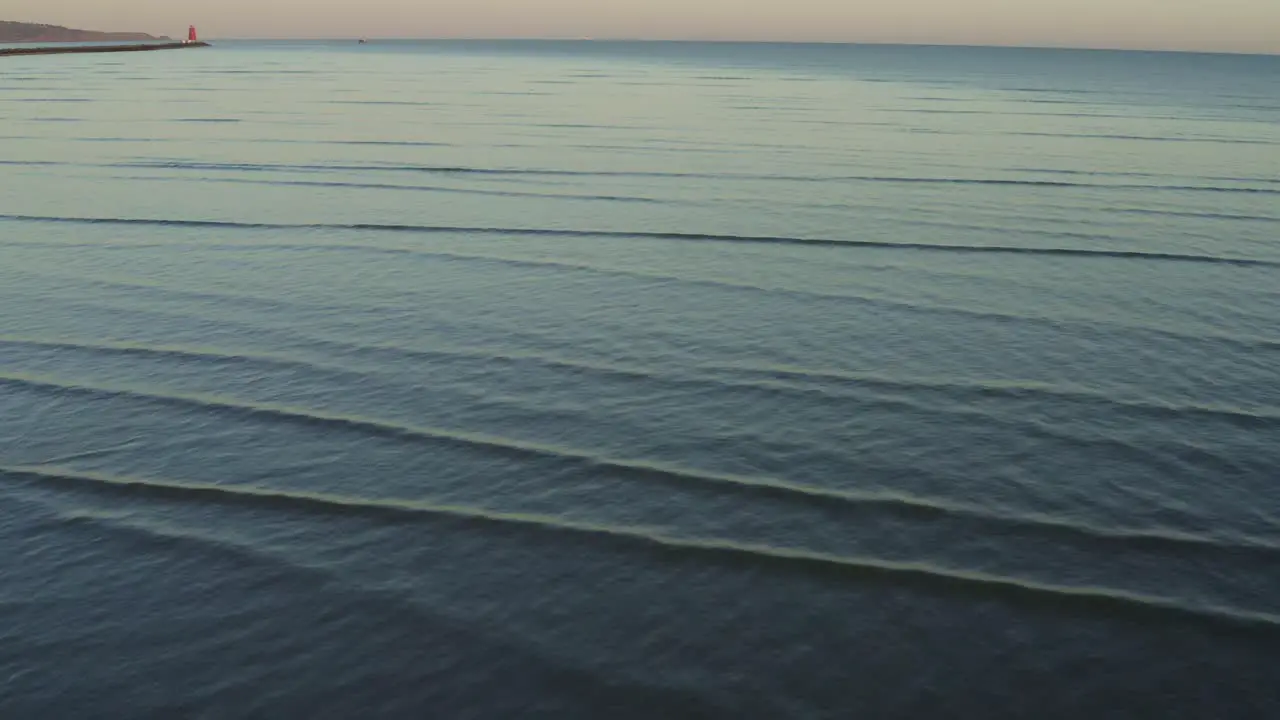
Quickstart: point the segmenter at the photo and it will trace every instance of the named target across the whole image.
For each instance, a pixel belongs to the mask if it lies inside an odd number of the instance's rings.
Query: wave
[[[985,178],[896,177],[890,176],[846,176],[840,179],[874,182],[924,184],[1020,186],[1031,187],[1080,188],[1111,190],[1116,189],[1124,189],[1158,191],[1181,191],[1192,192],[1280,194],[1280,189],[1265,188],[1232,187],[1212,185],[1163,185],[1108,183],[1089,183],[1051,180],[1032,180]]]
[[[1061,446],[1075,447],[1084,446],[1105,448],[1119,453],[1127,459],[1133,456],[1173,478],[1190,468],[1210,469],[1218,473],[1234,475],[1253,467],[1260,467],[1264,461],[1251,458],[1240,459],[1201,448],[1190,438],[1179,441],[1149,441],[1145,444],[1137,444],[1110,433],[1081,434],[1030,416],[1012,417],[997,414],[962,403],[939,404],[919,397],[918,391],[899,395],[871,394],[864,391],[851,394],[865,408],[880,406],[898,412],[905,411],[921,415],[950,416],[965,424],[1004,428],[1021,435]],[[759,381],[759,386],[792,390],[798,388],[790,383],[766,381]],[[828,397],[840,396],[829,388],[810,388],[809,392],[819,393]],[[1259,425],[1274,426],[1275,420],[1255,417],[1253,427]]]
[[[191,227],[261,229],[285,229],[292,227],[303,229],[318,226],[272,224],[264,223],[258,224],[227,221],[176,220],[104,218],[80,218],[49,216],[5,215],[0,215],[0,220],[60,223],[124,225],[152,225],[178,227]]]
[[[812,183],[838,183],[842,182],[1002,186],[1021,187],[1112,189],[1222,193],[1243,193],[1280,194],[1280,188],[1208,185],[1122,183],[1102,183],[1056,180],[857,175],[787,175],[626,170],[573,170],[550,168],[505,168],[387,164],[363,165],[260,163],[227,163],[158,160],[95,164],[99,167],[251,172],[382,172],[490,176],[663,178]],[[1040,170],[1026,170],[1028,172],[1096,177],[1159,177],[1151,174]],[[1273,184],[1277,181],[1265,179],[1218,178],[1225,181]],[[55,163],[32,161],[11,161],[11,164],[47,164],[80,165],[84,163]],[[397,142],[361,141],[344,141],[344,144],[406,144]],[[406,186],[367,185],[371,187],[410,188]]]
[[[326,71],[318,70],[290,69],[272,69],[268,70],[248,69],[196,69],[189,72],[201,74],[226,75],[284,75],[293,74],[312,75],[321,74]]]
[[[1138,332],[1183,343],[1231,345],[1249,351],[1271,351],[1280,349],[1280,340],[1274,339],[1203,332],[1192,333],[1153,325],[1127,323],[1104,319],[1071,319],[901,299],[867,293],[827,292],[812,289],[771,286],[718,278],[706,278],[558,260],[525,258],[410,247],[391,247],[383,245],[327,243],[216,243],[201,242],[198,247],[243,252],[253,250],[308,251],[331,251],[372,254],[403,255],[500,264],[504,266],[541,269],[552,268],[646,281],[675,282],[685,285],[794,297],[802,299],[843,301],[922,314],[933,314],[1002,322],[1010,321],[1034,324],[1048,324],[1055,328],[1070,326],[1089,332],[1104,328],[1128,332]],[[244,295],[200,293],[189,290],[178,291],[160,286],[130,284],[112,281],[113,286],[151,289],[189,296],[222,300],[244,300]],[[169,248],[173,243],[133,243],[113,247],[142,248]],[[79,247],[101,249],[102,245],[64,243],[57,247]],[[48,247],[47,243],[26,243],[6,241],[0,244]],[[266,303],[281,303],[279,298],[253,298]],[[78,282],[87,282],[82,278],[74,278]],[[930,271],[935,276],[944,272]]]
[[[493,190],[439,186],[403,185],[380,183],[341,182],[333,181],[271,180],[257,180],[237,178],[220,178],[202,177],[181,179],[208,182],[283,186],[322,187],[361,189],[391,190],[529,198],[606,201],[640,203],[673,203],[678,201],[631,196],[596,195]],[[117,179],[130,180],[151,180],[167,182],[173,182],[173,177],[125,177]]]
[[[596,362],[584,363],[545,356],[540,353],[512,353],[502,350],[439,348],[428,350],[378,343],[353,343],[345,338],[323,337],[296,333],[296,328],[287,324],[269,323],[276,343],[281,336],[313,347],[330,349],[344,358],[367,355],[373,361],[365,368],[374,371],[385,366],[385,353],[394,353],[413,360],[445,358],[460,355],[482,359],[512,361],[531,359],[572,369],[580,367],[595,368],[617,375],[651,380],[657,377],[651,369]],[[1155,467],[1172,474],[1184,471],[1188,463],[1201,469],[1212,467],[1216,472],[1235,473],[1242,467],[1237,463],[1183,443],[1165,449],[1136,446],[1114,438],[1082,438],[1075,434],[1063,433],[1061,428],[1039,422],[1030,425],[969,411],[952,407],[946,412],[963,415],[965,421],[992,422],[1006,426],[1017,432],[1040,436],[1052,442],[1103,444],[1128,454],[1138,453]],[[939,412],[935,405],[909,398],[875,397],[868,399],[864,393],[857,396],[861,402],[873,402],[892,410],[931,413]],[[130,312],[160,314],[169,319],[177,318],[190,319],[190,315],[156,311],[152,304],[129,308]],[[1170,498],[1150,493],[1142,493],[1141,503],[1159,505],[1171,511],[1176,509],[1169,505]],[[235,323],[247,332],[261,333],[265,325],[259,321],[253,324]],[[680,478],[698,479],[697,471],[667,478],[674,481]],[[824,398],[832,395],[828,389],[809,390]],[[1202,526],[1202,519],[1190,512],[1192,526]],[[761,387],[760,383],[751,384],[737,383],[741,387]],[[1176,508],[1177,515],[1185,515],[1187,508]],[[712,382],[723,382],[723,378],[712,378]],[[795,388],[784,388],[793,393]]]
[[[824,292],[806,289],[777,287],[720,279],[703,278],[558,260],[525,258],[409,247],[364,244],[320,243],[216,243],[200,242],[198,247],[205,250],[223,250],[240,253],[255,251],[314,252],[338,252],[379,255],[398,255],[495,264],[507,267],[568,270],[604,276],[633,279],[650,282],[675,282],[685,285],[803,298],[847,301],[876,306],[920,312],[938,312],[976,317],[991,318],[993,314],[950,306],[934,306],[866,294]],[[163,286],[41,274],[45,277],[86,284],[122,288],[159,291],[176,296],[235,301],[251,300],[264,303],[280,304],[285,301],[270,297],[250,297],[242,294],[210,293],[186,289],[178,290]],[[129,242],[112,244],[112,248],[136,249],[141,248],[161,249],[174,247],[174,243]],[[48,242],[0,241],[1,245],[47,248]],[[92,243],[58,243],[58,248],[103,248]],[[1008,314],[994,314],[1001,319],[1024,317]],[[1028,316],[1029,321],[1037,320]],[[195,247],[194,243],[185,246]]]
[[[603,364],[536,353],[481,349],[436,348],[421,350],[389,345],[367,346],[342,343],[335,349],[344,355],[355,349],[394,353],[413,360],[467,357],[479,361],[529,361],[574,372],[588,372],[642,380],[701,384],[711,383],[769,390],[784,387],[831,393],[833,383],[854,387],[913,393],[926,392],[945,393],[949,399],[1045,400],[1100,406],[1110,410],[1168,419],[1191,417],[1219,420],[1248,429],[1269,429],[1280,426],[1280,413],[1259,409],[1192,403],[1176,403],[1119,398],[1112,394],[1079,387],[1065,387],[1035,382],[975,382],[941,378],[903,377],[825,369],[738,363],[697,365],[692,369],[710,372],[712,376],[662,377],[653,369],[613,363]],[[290,370],[320,370],[348,373],[354,369],[346,365],[325,363],[273,353],[230,352],[209,348],[169,345],[159,346],[117,342],[53,340],[0,334],[0,346],[77,351],[231,364],[250,363]],[[732,379],[719,374],[732,373]]]
[[[41,103],[85,103],[96,102],[91,98],[44,97],[11,97],[5,99],[16,102]]]
[[[1091,243],[1103,242],[1122,246],[1142,242],[1143,238],[1117,234],[1115,226],[1089,219],[1074,219],[1072,225],[1105,228],[1104,230],[1087,231],[1079,230],[1075,231],[1062,229],[1063,223],[1055,223],[1055,230],[1018,226],[983,224],[979,222],[961,222],[944,212],[939,214],[953,219],[943,220],[930,220],[920,216],[900,216],[894,215],[875,217],[879,221],[888,222],[896,226],[909,226],[981,233],[985,236],[1015,235],[1023,238],[1042,237],[1057,240],[1080,240]],[[842,212],[856,208],[865,211],[883,210],[873,205],[859,207],[847,202],[834,203],[824,202],[801,201],[793,203],[793,207],[808,209],[833,210]],[[1214,235],[1202,235],[1183,232],[1184,236],[1201,238],[1218,242],[1221,237]],[[946,208],[951,205],[936,204],[935,210]],[[755,205],[738,202],[750,208]]]
[[[0,159],[0,166],[29,166],[33,167],[46,166],[58,166],[71,164],[57,161],[50,161],[28,160],[21,161]]]
[[[1250,536],[1200,534],[1165,528],[1139,529],[1104,526],[1032,512],[998,512],[969,505],[889,491],[846,491],[793,482],[784,479],[695,470],[661,462],[610,457],[583,450],[470,432],[406,425],[377,419],[267,403],[247,403],[204,395],[149,392],[127,388],[86,385],[23,375],[0,375],[0,385],[55,390],[62,394],[83,394],[99,397],[122,397],[194,409],[316,425],[417,442],[442,443],[519,458],[567,463],[587,472],[607,471],[621,477],[683,489],[691,485],[769,499],[812,504],[823,509],[870,510],[917,519],[974,522],[996,533],[1019,532],[1089,543],[1117,543],[1117,547],[1165,550],[1183,554],[1193,551],[1218,551],[1236,554],[1257,554],[1272,562],[1280,551],[1280,545]],[[159,349],[158,355],[208,359],[215,354]],[[707,379],[673,379],[676,383],[706,385]],[[619,371],[655,380],[648,372],[624,369]],[[757,389],[771,389],[767,384],[741,383]],[[281,362],[275,357],[267,356],[266,362]]]
[[[1202,332],[1191,333],[1160,326],[1127,323],[1103,319],[1071,319],[976,308],[960,305],[927,303],[864,293],[839,293],[800,288],[775,287],[715,278],[701,278],[556,260],[523,258],[382,245],[327,243],[213,243],[200,241],[186,246],[238,252],[263,251],[343,252],[417,256],[452,260],[486,262],[516,267],[565,269],[609,276],[661,282],[667,281],[696,286],[797,297],[802,299],[843,301],[915,313],[940,315],[992,321],[1048,325],[1056,329],[1074,327],[1086,332],[1095,332],[1100,328],[1128,333],[1137,332],[1175,342],[1203,345],[1228,345],[1252,352],[1280,350],[1280,340],[1261,337]],[[194,298],[278,305],[284,301],[277,297],[257,297],[174,289],[163,286],[45,275],[62,280],[160,292]],[[173,248],[177,242],[116,242],[110,249]],[[0,245],[48,248],[48,242],[0,241]],[[59,248],[103,249],[102,245],[94,243],[57,243]]]
[[[156,346],[128,343],[51,340],[0,335],[0,346],[21,347],[55,350],[86,351],[126,356],[135,356],[186,361],[190,360],[228,364],[253,363],[268,365],[290,370],[301,369],[305,370],[330,369],[349,371],[350,369],[337,366],[326,367],[315,363],[281,355],[258,353],[234,353],[196,348],[173,346]]]
[[[918,392],[922,390],[942,392],[959,399],[1005,399],[1010,400],[1051,398],[1056,401],[1094,405],[1162,418],[1199,417],[1223,420],[1250,429],[1280,428],[1280,413],[1214,405],[1161,403],[1131,399],[1120,399],[1111,394],[1079,388],[1063,388],[1041,383],[984,383],[924,378],[896,378],[888,376],[823,369],[750,366],[741,364],[707,366],[716,369],[749,373],[773,379],[847,383],[896,391]]]
[[[882,114],[905,115],[975,115],[1008,117],[1012,116],[1025,117],[1045,117],[1065,119],[1111,119],[1132,120],[1134,116],[1111,113],[1099,112],[1045,112],[994,110],[967,110],[932,108],[913,108],[891,109],[884,108],[876,110]],[[1169,116],[1147,116],[1147,119],[1183,119]]]
[[[216,244],[200,243],[200,247],[243,252],[256,250],[329,251],[421,256],[451,260],[490,262],[505,266],[566,269],[602,275],[660,282],[668,281],[688,285],[775,295],[792,296],[805,300],[827,300],[849,302],[915,313],[932,314],[994,321],[1049,325],[1056,329],[1071,326],[1086,332],[1097,332],[1100,328],[1127,333],[1138,332],[1154,337],[1209,347],[1228,345],[1252,352],[1280,350],[1280,340],[1215,333],[1190,333],[1147,325],[1136,325],[1105,320],[1077,320],[977,309],[964,306],[915,302],[864,293],[832,293],[796,288],[772,287],[756,284],[606,267],[554,260],[526,259],[443,251],[363,245],[323,244]],[[277,297],[219,293],[111,280],[86,281],[83,277],[66,278],[56,275],[44,275],[64,281],[157,292],[165,295],[224,302],[228,301],[273,309],[286,302]],[[1268,414],[1223,410],[1224,416],[1248,427],[1271,422]],[[128,243],[124,248],[168,248],[173,243]],[[48,247],[47,243],[3,242],[4,246],[25,245],[42,248]],[[94,244],[63,243],[62,248],[101,248]]]
[[[298,555],[188,526],[179,527],[131,514],[80,508],[67,509],[49,498],[28,500],[51,512],[50,527],[55,530],[81,527],[167,550],[180,546],[242,566],[256,566],[274,577],[287,576],[294,587],[302,586],[314,592],[358,603],[360,611],[385,619],[396,619],[399,627],[415,626],[423,636],[454,639],[465,643],[466,649],[522,659],[526,668],[548,668],[547,682],[567,681],[580,693],[583,687],[599,686],[615,699],[619,695],[645,707],[672,707],[695,712],[696,717],[720,715],[710,694],[673,682],[656,683],[611,666],[606,672],[598,664],[576,659],[515,627],[503,625],[499,631],[492,623],[451,610],[440,604],[427,605],[415,599],[411,593],[395,586],[350,582],[332,564],[308,561]]]
[[[263,313],[275,313],[284,308],[305,312],[324,311],[346,311],[356,307],[349,302],[341,303],[311,303],[287,296],[244,292],[235,292],[225,289],[202,289],[190,286],[177,287],[159,282],[133,281],[115,278],[93,278],[82,275],[64,275],[42,271],[29,271],[27,275],[36,276],[46,280],[61,282],[71,286],[90,287],[97,289],[124,289],[132,296],[147,295],[168,301],[177,298],[194,301],[198,304],[205,304],[211,301],[221,306],[235,305]],[[390,310],[390,306],[383,304],[367,304],[360,306],[365,309]],[[148,247],[144,244],[131,243],[125,247]],[[227,319],[221,316],[215,322],[223,322]],[[74,243],[65,247],[77,247]],[[186,314],[189,319],[196,316]]]
[[[1154,216],[1174,217],[1196,219],[1280,223],[1280,217],[1259,215],[1238,214],[1217,212],[1183,211],[1168,210],[1149,208],[1110,208],[1108,212]]]
[[[424,141],[387,140],[303,140],[285,139],[279,140],[265,139],[260,141],[268,144],[277,142],[286,143],[317,144],[325,144],[363,146],[415,147],[444,147],[451,146],[451,143]]]
[[[1207,450],[1196,444],[1194,438],[1161,441],[1149,440],[1144,446],[1130,442],[1111,432],[1099,432],[1087,435],[1069,431],[1049,422],[1032,417],[1005,417],[980,410],[966,404],[941,405],[926,401],[912,394],[895,396],[879,396],[874,401],[886,406],[921,413],[952,416],[965,423],[981,423],[998,427],[1004,427],[1021,434],[1055,443],[1077,446],[1083,445],[1107,448],[1117,451],[1124,455],[1142,458],[1148,464],[1173,478],[1190,467],[1210,470],[1229,476],[1237,475],[1251,467],[1260,468],[1266,460],[1252,457],[1241,458]],[[1274,421],[1264,418],[1254,420],[1260,424],[1274,425]]]
[[[411,147],[450,147],[454,144],[444,142],[397,140],[344,140],[253,137],[255,138],[201,138],[201,143],[224,142],[259,144],[289,144],[312,145]],[[190,141],[184,138],[174,138],[152,137],[148,138],[104,137],[69,137],[59,138],[60,142],[72,141],[87,142],[113,141],[118,142],[177,142],[184,143]],[[118,164],[106,163],[100,166],[111,167]],[[32,137],[23,139],[45,139]]]
[[[1135,399],[1120,399],[1111,394],[1073,387],[1062,387],[1039,383],[988,383],[915,377],[905,378],[824,369],[713,363],[694,366],[694,369],[718,373],[726,371],[737,375],[737,379],[729,380],[717,374],[709,379],[715,382],[762,388],[758,382],[744,378],[754,374],[768,378],[789,377],[816,381],[827,386],[832,381],[912,391],[935,390],[1015,398],[1030,396],[1036,399],[1044,397],[1089,403],[1101,403],[1116,409],[1179,415],[1184,414],[1222,419],[1252,427],[1280,422],[1280,413],[1215,405],[1165,403]],[[332,346],[334,351],[345,355],[351,352],[393,353],[411,359],[469,358],[476,360],[531,361],[579,373],[584,371],[645,380],[676,380],[668,376],[659,376],[656,369],[628,364],[593,362],[530,351],[515,352],[489,348],[434,347],[429,350],[390,345],[353,344],[345,340],[322,340],[308,337],[307,341]],[[704,382],[709,378],[693,377],[693,381]],[[1280,349],[1279,342],[1271,349]]]
[[[1149,136],[1125,134],[1083,133],[1063,133],[1023,131],[1019,132],[1003,131],[1003,135],[1082,139],[1109,139],[1130,141],[1223,144],[1274,145],[1280,144],[1273,141],[1243,138],[1182,137],[1174,136]]]
[[[1004,167],[1005,172],[1092,177],[1156,178],[1178,177],[1168,173],[1154,173],[1150,172],[1102,170],[1093,169],[1085,170],[1039,167]],[[1258,183],[1272,185],[1280,185],[1280,179],[1268,177],[1260,177],[1222,176],[1204,175],[1198,177],[1203,180],[1219,182],[1242,183]]]
[[[126,143],[140,143],[175,142],[180,141],[174,138],[167,138],[123,137],[100,136],[96,137],[77,137],[59,138],[59,142],[67,142],[71,141],[82,142],[107,143],[115,142]],[[202,142],[209,142],[209,139],[202,139]]]
[[[587,230],[544,228],[512,228],[358,223],[344,224],[322,223],[305,224],[261,223],[209,220],[183,220],[140,218],[93,218],[0,214],[0,221],[119,225],[149,225],[153,226],[233,229],[304,230],[351,230],[375,232],[432,234],[447,233],[530,236],[609,238],[640,238],[666,240],[789,245],[931,251],[970,254],[1006,254],[1205,263],[1246,266],[1280,267],[1280,260],[1211,255],[1099,249],[987,245],[961,245],[861,240],[844,240],[779,236],[751,236],[705,233]]]
[[[698,560],[784,572],[799,572],[842,580],[882,581],[892,585],[1033,604],[1050,609],[1128,616],[1137,619],[1191,622],[1226,631],[1280,633],[1280,615],[1225,606],[1185,603],[1176,599],[1107,588],[1056,584],[919,562],[900,562],[871,557],[834,555],[792,548],[710,538],[688,537],[638,527],[591,524],[547,515],[507,512],[468,506],[353,497],[326,493],[267,489],[250,485],[226,485],[144,479],[40,466],[0,466],[0,474],[14,480],[100,493],[181,502],[191,501],[327,515],[362,516],[399,524],[433,522],[511,533],[552,535],[632,551],[639,551],[670,561]]]
[[[763,175],[648,171],[575,170],[528,168],[494,168],[463,166],[435,166],[382,164],[372,165],[245,163],[226,163],[159,161],[103,164],[104,167],[259,172],[389,172],[458,175],[479,175],[597,177],[646,177],[669,178],[781,180],[820,180],[824,178],[792,177]]]
[[[315,101],[319,104],[357,105],[358,106],[409,106],[413,107],[434,106],[438,106],[442,104],[437,102],[415,101],[366,100],[324,100],[322,101]]]

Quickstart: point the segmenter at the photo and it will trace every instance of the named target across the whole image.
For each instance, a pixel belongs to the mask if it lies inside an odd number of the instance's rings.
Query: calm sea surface
[[[598,43],[225,43],[206,51],[0,58],[0,710],[4,718],[624,718],[1280,718],[1280,57],[941,48]]]

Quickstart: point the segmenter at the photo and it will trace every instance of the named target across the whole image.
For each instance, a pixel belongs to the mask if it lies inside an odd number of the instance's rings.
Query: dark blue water
[[[0,717],[1268,718],[1280,710],[1280,58],[1039,50],[613,43],[230,43],[190,52],[3,58],[0,73]]]

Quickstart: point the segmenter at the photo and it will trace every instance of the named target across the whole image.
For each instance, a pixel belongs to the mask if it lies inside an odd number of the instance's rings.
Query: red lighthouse
[[[197,43],[198,41],[197,31],[194,25],[189,26],[189,32],[187,42],[190,43]]]

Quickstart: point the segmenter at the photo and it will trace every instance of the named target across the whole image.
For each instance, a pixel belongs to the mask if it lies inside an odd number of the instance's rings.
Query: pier
[[[93,53],[124,52],[131,52],[186,49],[192,48],[209,47],[209,43],[201,42],[168,42],[166,43],[156,43],[92,46],[45,46],[25,48],[0,48],[0,56]]]

